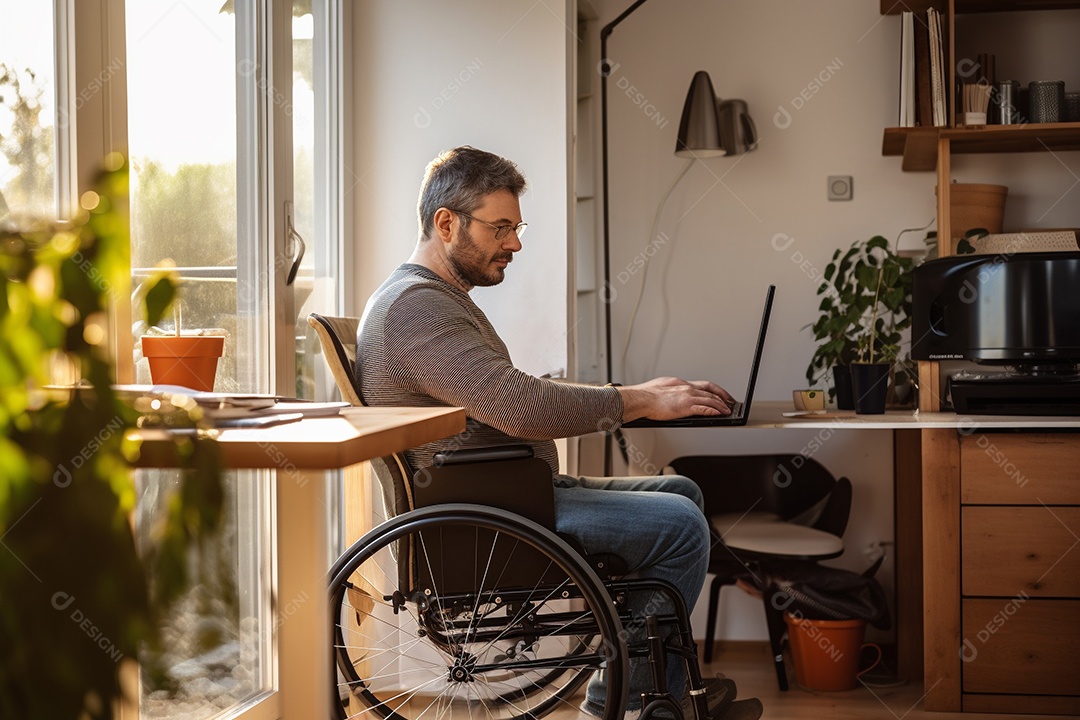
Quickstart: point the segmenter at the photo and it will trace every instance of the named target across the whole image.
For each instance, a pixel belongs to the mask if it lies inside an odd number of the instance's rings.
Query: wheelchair
[[[603,673],[607,690],[602,710],[603,720],[622,720],[626,707],[630,659],[647,660],[654,688],[642,694],[642,717],[684,718],[678,698],[685,688],[667,688],[666,663],[684,662],[695,720],[710,720],[706,687],[699,668],[686,605],[677,589],[664,581],[626,578],[625,564],[615,556],[586,556],[572,539],[554,533],[554,495],[550,467],[525,445],[437,454],[432,467],[414,471],[400,454],[372,461],[386,519],[353,544],[332,567],[329,586],[333,661],[339,681],[332,691],[339,718],[373,717],[388,720],[467,718],[471,720],[531,720],[562,709],[578,712],[583,686],[595,672]],[[345,398],[359,400],[345,337],[355,336],[355,319],[310,316]],[[631,597],[647,592],[649,615],[631,611]],[[326,320],[349,323],[343,328],[321,323]]]

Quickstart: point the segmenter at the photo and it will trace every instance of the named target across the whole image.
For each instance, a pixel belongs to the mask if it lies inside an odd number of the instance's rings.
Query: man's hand
[[[695,415],[729,415],[735,401],[729,393],[721,387],[709,381],[687,381],[672,377],[661,377],[636,385],[619,387],[623,402],[623,422],[628,422],[642,417],[657,420],[668,420]]]

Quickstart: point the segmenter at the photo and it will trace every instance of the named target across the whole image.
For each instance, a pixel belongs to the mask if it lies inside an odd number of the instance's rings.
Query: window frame
[[[267,360],[251,370],[260,391],[291,395],[295,384],[295,319],[293,297],[286,284],[291,246],[286,230],[285,206],[292,201],[291,93],[292,89],[292,0],[236,1],[237,23],[251,21],[254,31],[241,34],[237,42],[247,42],[260,58],[248,82],[238,88],[238,122],[259,129],[238,146],[238,227],[247,227],[248,256],[256,261],[238,269],[237,281],[259,289],[258,303],[270,319],[265,332],[256,331],[247,339]],[[57,99],[56,180],[57,205],[61,219],[70,219],[78,211],[78,198],[93,187],[102,158],[112,151],[128,152],[125,22],[125,0],[53,0]],[[327,89],[327,106],[317,103],[316,132],[324,151],[318,156],[316,188],[324,193],[316,206],[326,237],[316,258],[315,276],[334,277],[338,284],[328,313],[342,313],[350,268],[345,262],[349,217],[341,192],[349,109],[344,82],[349,66],[342,35],[351,13],[341,0],[312,0],[317,32],[324,32],[326,41],[314,61]],[[230,716],[247,720],[264,720],[281,717],[279,635],[276,620],[279,616],[277,530],[279,492],[264,496],[267,526],[252,529],[263,547],[271,585],[269,620],[263,627],[268,652],[263,665],[272,689],[233,708]],[[109,347],[118,384],[135,382],[129,281],[112,291],[109,318]],[[328,483],[324,502],[331,510],[340,504],[340,483]],[[120,718],[139,718],[137,693],[119,708]],[[128,687],[138,687],[138,668],[129,666],[123,670]],[[341,544],[339,524],[329,527],[331,552]],[[245,182],[254,192],[242,192]]]

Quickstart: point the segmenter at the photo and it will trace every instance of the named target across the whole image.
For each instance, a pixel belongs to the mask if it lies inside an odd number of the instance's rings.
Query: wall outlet
[[[830,201],[838,201],[851,200],[853,196],[853,180],[852,176],[828,176],[827,191],[827,199]]]

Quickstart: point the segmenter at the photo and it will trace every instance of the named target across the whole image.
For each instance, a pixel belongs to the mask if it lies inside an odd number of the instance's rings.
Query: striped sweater
[[[468,415],[466,431],[454,437],[423,445],[405,453],[414,468],[428,467],[437,451],[525,442],[558,473],[558,457],[553,439],[612,429],[621,423],[622,404],[619,392],[612,388],[570,384],[535,377],[514,368],[508,350],[481,309],[464,293],[424,266],[403,263],[369,299],[358,330],[356,372],[364,403],[374,406],[461,406]]]

